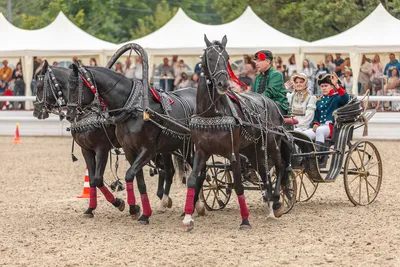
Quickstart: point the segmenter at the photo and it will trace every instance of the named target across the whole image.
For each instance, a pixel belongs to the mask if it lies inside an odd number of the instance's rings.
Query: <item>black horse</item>
[[[88,209],[84,212],[84,216],[89,217],[94,217],[93,211],[97,206],[97,193],[96,186],[103,193],[106,199],[121,211],[125,208],[125,201],[115,197],[104,184],[104,180],[103,176],[107,164],[109,151],[113,148],[119,148],[120,146],[115,136],[115,126],[107,124],[102,126],[98,121],[95,125],[96,118],[92,116],[91,118],[84,118],[72,122],[72,126],[76,124],[77,128],[88,129],[84,131],[72,128],[71,134],[74,140],[80,147],[88,168],[90,189],[90,197]],[[58,67],[49,67],[48,62],[45,60],[42,70],[36,75],[37,87],[37,100],[34,104],[34,116],[41,120],[47,118],[54,109],[59,109],[60,118],[63,119],[61,108],[66,107],[67,100],[68,80],[71,73],[70,69]]]
[[[81,68],[73,63],[73,71],[69,79],[69,93],[71,102],[79,102],[79,94],[83,96],[81,103],[83,107],[92,102],[95,96],[89,88],[83,72],[88,72],[100,97],[104,100],[114,119],[116,126],[116,135],[124,150],[125,155],[131,166],[127,171],[125,178],[127,186],[127,198],[131,214],[137,213],[133,185],[133,181],[136,176],[143,207],[142,216],[137,220],[141,223],[148,224],[152,212],[148,198],[142,169],[157,153],[161,154],[164,166],[166,184],[163,198],[170,200],[168,196],[173,176],[175,172],[171,153],[178,150],[182,151],[182,155],[189,161],[190,136],[174,123],[152,116],[150,120],[144,122],[141,102],[144,97],[142,87],[142,80],[131,80],[120,74],[103,67],[89,67]],[[196,90],[190,88],[180,90],[168,95],[169,99],[162,98],[168,107],[166,112],[161,103],[149,91],[148,96],[151,111],[161,114],[168,113],[168,117],[177,120],[180,125],[188,125],[188,119],[194,112],[196,101]],[[77,108],[69,108],[66,116],[72,119],[76,116]],[[204,207],[199,207],[200,213],[204,212]]]
[[[90,114],[83,114],[73,120],[70,117],[71,127],[71,133],[74,140],[80,147],[86,163],[88,167],[90,190],[90,195],[89,208],[84,212],[84,216],[89,217],[94,217],[93,211],[97,206],[97,193],[96,186],[100,189],[108,201],[118,208],[120,211],[124,211],[125,201],[115,198],[111,192],[104,185],[103,175],[107,164],[109,151],[113,148],[121,148],[115,135],[115,126],[107,123],[99,118],[95,112]],[[60,120],[64,118],[61,108],[64,108],[68,102],[68,79],[72,71],[71,69],[56,67],[49,67],[48,62],[45,60],[42,70],[36,75],[37,85],[37,96],[38,100],[34,104],[34,116],[40,119],[45,119],[49,117],[49,113],[59,112]],[[159,174],[159,186],[157,191],[157,195],[162,198],[164,190],[165,175],[161,159],[158,155],[154,160],[160,169]],[[161,204],[162,208],[170,207],[171,203],[164,199]],[[178,161],[179,170],[183,169],[182,163]],[[135,216],[141,215],[138,212]]]
[[[235,96],[237,102],[232,102],[227,95],[229,84],[228,62],[229,56],[225,50],[227,40],[226,35],[221,42],[215,40],[212,44],[205,35],[205,42],[207,46],[203,55],[201,65],[202,71],[197,92],[197,103],[196,114],[190,122],[191,135],[196,149],[194,159],[192,172],[189,177],[183,225],[186,231],[193,230],[194,222],[191,215],[193,211],[193,198],[196,198],[204,181],[205,175],[200,175],[209,157],[214,154],[220,155],[230,160],[234,179],[234,188],[238,198],[242,220],[240,229],[251,229],[248,219],[249,213],[245,199],[243,186],[241,182],[241,158],[239,153],[244,154],[249,160],[252,166],[257,169],[262,179],[265,191],[266,199],[273,208],[272,215],[280,215],[281,205],[279,201],[281,180],[284,174],[284,166],[280,151],[282,136],[266,133],[266,129],[280,131],[284,121],[275,103],[271,100],[259,94],[247,93]],[[272,165],[276,167],[277,178],[273,194],[269,175],[267,175],[266,167]]]

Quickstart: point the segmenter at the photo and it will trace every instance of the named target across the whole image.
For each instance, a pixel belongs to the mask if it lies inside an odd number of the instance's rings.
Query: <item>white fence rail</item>
[[[0,111],[0,135],[11,136],[15,134],[15,124],[20,122],[20,132],[22,136],[70,136],[70,133],[65,130],[69,125],[68,121],[59,121],[59,116],[51,115],[47,120],[39,120],[33,116],[33,111]],[[369,122],[368,128],[369,134],[367,138],[372,139],[387,139],[400,140],[400,112],[377,112]],[[35,96],[28,97],[24,96],[14,97],[8,97],[0,96],[0,102],[5,101],[30,101],[35,100]],[[400,97],[396,96],[371,96],[369,101],[400,101]],[[362,128],[355,131],[355,137],[359,139],[362,135]]]

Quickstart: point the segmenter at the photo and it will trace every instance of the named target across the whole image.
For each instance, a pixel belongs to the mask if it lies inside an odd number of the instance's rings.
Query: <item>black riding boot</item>
[[[325,168],[327,163],[328,157],[328,155],[322,155],[318,156],[318,162],[319,168]],[[329,147],[327,147],[325,143],[320,142],[316,142],[316,148],[317,152],[324,152],[329,151]]]

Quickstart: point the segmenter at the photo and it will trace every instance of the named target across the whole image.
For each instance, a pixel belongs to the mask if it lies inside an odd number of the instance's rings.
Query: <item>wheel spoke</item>
[[[348,183],[348,185],[352,184],[356,179],[360,177],[360,175],[359,175],[355,176],[355,177],[352,181]]]
[[[301,181],[304,191],[308,199],[309,195],[306,188],[304,181],[304,175]]]
[[[377,192],[374,186],[369,182],[367,178],[365,179],[367,183],[374,191],[374,193],[378,193]]]
[[[222,193],[225,197],[226,198],[228,198],[224,191],[218,188],[218,191]]]
[[[213,190],[214,192],[214,197],[212,205],[213,210],[214,209],[215,203],[217,196],[216,192],[215,191],[216,190]]]
[[[367,195],[368,203],[370,203],[370,198],[369,194],[368,183],[367,178],[363,179],[365,180]]]
[[[362,178],[360,175],[359,184],[359,203],[361,203],[361,188],[362,182]]]
[[[379,163],[380,165],[380,161],[377,162],[373,164],[375,165],[368,166],[368,170],[369,170],[374,167],[378,165]]]
[[[360,161],[361,167],[360,169],[364,171],[363,160],[362,162],[362,157],[358,148],[356,148],[356,150],[358,154],[359,158],[361,162]]]
[[[208,192],[207,196],[206,196],[205,200],[207,200],[212,190],[211,188]]]
[[[355,167],[355,169],[356,167],[358,171],[359,170],[362,168],[359,168],[352,157],[350,155],[350,158],[353,163]]]
[[[374,174],[369,174],[368,176],[376,177],[380,178],[381,176],[382,175]]]

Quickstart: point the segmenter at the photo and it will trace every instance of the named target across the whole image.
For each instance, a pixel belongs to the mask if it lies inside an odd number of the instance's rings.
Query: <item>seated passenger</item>
[[[308,89],[308,79],[306,75],[302,73],[298,74],[294,74],[292,77],[290,82],[286,84],[289,87],[293,85],[294,89],[293,93],[288,93],[287,96],[289,104],[289,109],[291,113],[298,122],[299,123],[293,126],[295,131],[303,132],[309,129],[312,121],[313,121],[316,107],[316,97],[313,95],[311,95]]]
[[[309,136],[311,139],[316,140],[316,147],[317,151],[326,151],[329,149],[324,145],[325,141],[325,138],[332,136],[334,120],[333,115],[333,111],[343,106],[347,103],[349,99],[349,95],[345,90],[338,82],[339,80],[335,72],[333,75],[329,74],[320,75],[318,78],[318,84],[321,88],[322,96],[317,99],[316,105],[316,109],[313,121],[312,120],[313,127],[304,132],[303,133]],[[319,163],[322,164],[326,161],[326,156],[319,157]]]

